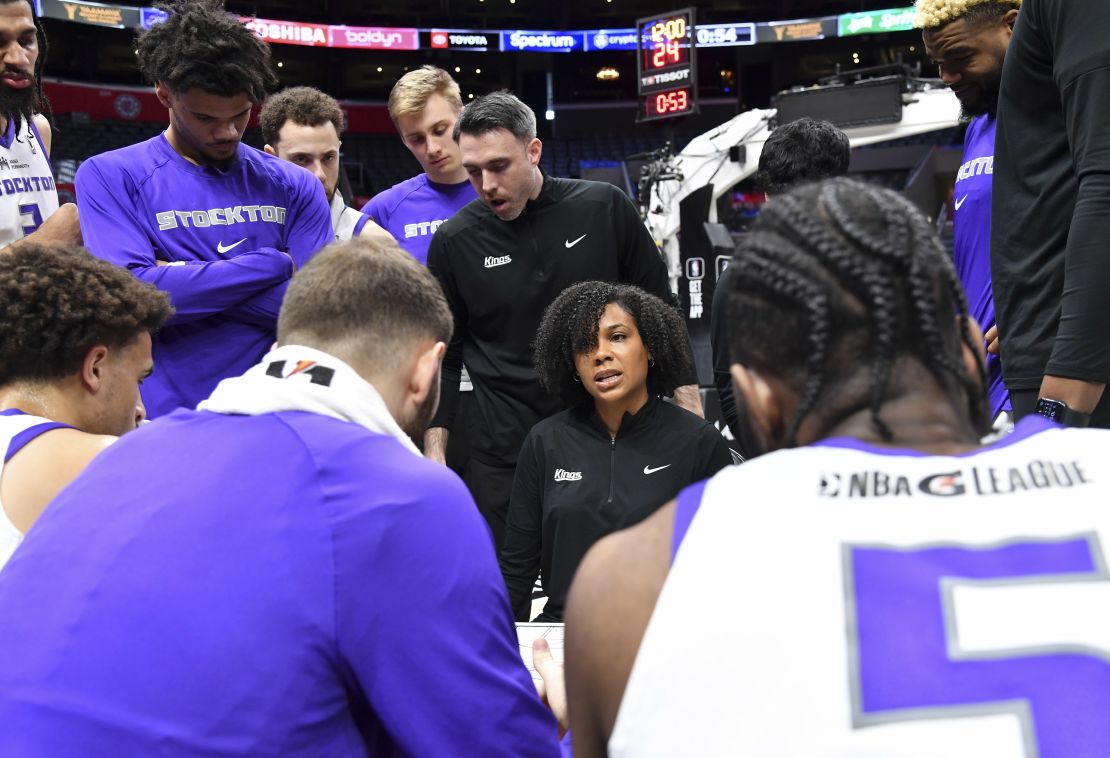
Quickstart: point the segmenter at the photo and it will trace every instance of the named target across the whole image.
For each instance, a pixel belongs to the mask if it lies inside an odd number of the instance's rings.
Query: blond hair
[[[993,6],[1000,16],[1005,14],[1008,10],[1020,8],[1022,0],[916,0],[915,7],[916,11],[913,24],[915,28],[924,29],[935,29],[965,16],[968,12],[977,7],[989,5]]]
[[[456,112],[462,111],[463,106],[459,85],[446,71],[431,65],[426,65],[402,76],[391,90],[388,101],[389,114],[395,123],[401,115],[414,115],[423,110],[432,95],[438,94],[444,98]]]

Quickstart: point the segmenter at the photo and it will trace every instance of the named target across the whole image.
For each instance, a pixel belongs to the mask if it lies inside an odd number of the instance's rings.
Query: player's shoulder
[[[451,239],[468,230],[480,226],[487,226],[494,222],[501,223],[478,198],[466,204],[452,216],[441,224],[435,235],[444,239]],[[511,226],[506,223],[505,228]]]
[[[426,174],[422,173],[397,183],[390,187],[379,192],[366,203],[362,210],[369,214],[382,214],[386,216],[392,215],[402,203],[410,199],[413,195],[421,192],[429,186],[427,181]]]
[[[242,144],[239,151],[238,158],[252,173],[260,174],[288,187],[292,191],[300,191],[306,188],[314,189],[320,183],[309,171],[290,162],[247,145]]]
[[[545,181],[550,183],[550,189],[556,200],[590,200],[611,203],[619,201],[624,196],[618,188],[610,183],[581,179],[554,177],[545,177]]]
[[[160,134],[147,140],[95,155],[82,162],[76,173],[75,182],[80,183],[82,179],[94,170],[104,177],[129,177],[137,184],[171,161],[160,141],[164,141],[164,136]]]

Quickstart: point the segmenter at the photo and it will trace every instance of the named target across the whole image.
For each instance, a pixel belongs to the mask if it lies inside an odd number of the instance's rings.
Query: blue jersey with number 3
[[[1110,431],[1060,429],[1037,417],[1022,421],[1008,440],[969,455],[950,457],[868,448],[853,440],[830,440],[809,448],[775,453],[721,473],[680,495],[675,529],[682,542],[638,654],[609,746],[611,755],[928,756],[1078,758],[1110,755],[1110,582],[1105,543],[1110,543]]]

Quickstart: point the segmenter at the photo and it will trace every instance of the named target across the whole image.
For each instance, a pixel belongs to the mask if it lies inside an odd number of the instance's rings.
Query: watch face
[[[1035,413],[1058,423],[1065,407],[1061,402],[1042,398],[1038,400]]]

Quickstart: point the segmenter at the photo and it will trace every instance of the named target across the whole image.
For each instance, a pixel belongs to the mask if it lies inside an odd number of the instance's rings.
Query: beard
[[[0,114],[9,115],[19,115],[26,119],[30,119],[34,113],[35,95],[36,89],[33,78],[30,86],[21,90],[16,90],[0,82]]]

